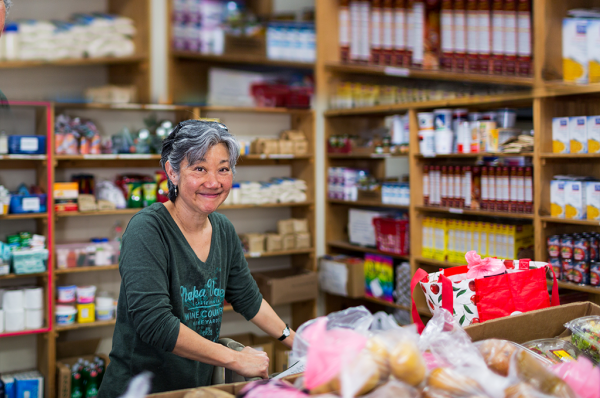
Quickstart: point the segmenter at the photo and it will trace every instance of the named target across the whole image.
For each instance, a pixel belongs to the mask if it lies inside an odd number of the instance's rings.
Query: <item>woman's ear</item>
[[[177,186],[178,184],[179,186],[179,177],[177,173],[175,172],[170,163],[168,160],[165,164],[165,169],[168,177],[171,182],[172,183]]]

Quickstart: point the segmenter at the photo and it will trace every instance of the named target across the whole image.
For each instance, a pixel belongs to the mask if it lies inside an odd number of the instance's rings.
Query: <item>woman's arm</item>
[[[236,351],[222,345],[206,339],[190,329],[181,322],[177,341],[173,353],[182,357],[216,366],[221,366],[230,369],[243,376],[248,377],[257,377],[268,378],[268,372],[269,358],[265,352],[258,351],[250,347],[246,347],[241,351]]]
[[[251,321],[267,334],[277,339],[281,337],[282,333],[286,326],[285,322],[279,317],[268,303],[263,298],[259,311]],[[290,329],[290,336],[282,341],[287,347],[292,348],[295,336],[295,332]]]

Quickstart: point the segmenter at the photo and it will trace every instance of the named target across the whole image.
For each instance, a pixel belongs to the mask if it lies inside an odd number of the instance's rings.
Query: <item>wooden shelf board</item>
[[[419,315],[429,317],[427,318],[432,318],[433,316],[430,310],[426,307],[419,307],[418,306],[417,311],[419,314]]]
[[[586,154],[570,154],[572,153],[566,154],[546,153],[542,153],[539,158],[546,159],[600,159],[600,153]]]
[[[434,100],[421,102],[403,103],[387,105],[380,105],[369,107],[342,109],[335,109],[329,110],[324,113],[324,117],[353,116],[357,116],[373,114],[392,114],[405,111],[412,109],[426,109],[450,107],[487,105],[512,103],[516,105],[517,103],[533,101],[535,96],[533,92],[520,93],[484,96],[475,96],[462,98],[438,100]]]
[[[525,152],[521,153],[464,153],[458,154],[438,155],[434,155],[430,156],[428,155],[416,154],[416,157],[422,159],[440,159],[467,158],[490,157],[532,157],[534,156],[533,152]]]
[[[62,269],[57,269],[53,272],[56,274],[64,274],[75,273],[90,272],[103,271],[114,270],[118,270],[120,264],[112,264],[114,265],[100,266],[85,266],[72,268]]]
[[[76,161],[99,160],[160,160],[162,155],[154,154],[102,154],[100,155],[55,155],[54,158],[58,161]]]
[[[558,95],[568,95],[589,94],[600,93],[600,83],[581,84],[575,83],[566,82],[558,80],[556,81],[549,81],[545,82],[544,87],[545,95],[549,96]]]
[[[444,268],[448,268],[460,266],[466,265],[464,264],[454,263],[426,258],[418,256],[414,257],[414,259],[419,263]]]
[[[366,253],[370,253],[383,255],[405,260],[409,260],[409,256],[405,256],[399,255],[393,253],[383,252],[376,249],[357,245],[354,245],[347,242],[341,241],[331,241],[327,242],[328,246],[337,248],[341,249],[357,251]]]
[[[391,158],[408,157],[408,153],[404,154],[395,154],[386,153],[382,154],[328,154],[327,157],[331,159],[384,159]]]
[[[9,154],[5,155],[0,155],[0,160],[5,161],[17,160],[21,161],[25,160],[30,161],[43,161],[47,159],[47,155],[24,155]]]
[[[268,257],[281,256],[301,254],[310,254],[314,253],[314,248],[309,248],[307,249],[298,249],[282,251],[273,252],[251,253],[245,253],[245,258],[249,259],[250,258],[257,258]]]
[[[587,285],[581,285],[569,282],[566,282],[558,281],[558,287],[560,288],[579,291],[594,294],[600,294],[600,287],[595,287]],[[553,282],[552,280],[547,280],[547,282],[548,286],[552,286]]]
[[[361,65],[338,63],[327,63],[326,68],[333,72],[344,73],[369,74],[391,76],[405,78],[411,78],[441,80],[465,81],[504,85],[509,85],[534,86],[534,77],[504,76],[455,72],[451,72],[436,70],[427,70],[397,67],[391,66],[365,65]]]
[[[308,109],[281,108],[257,107],[246,107],[224,106],[203,106],[199,108],[201,112],[220,112],[243,113],[255,113],[278,114],[294,114],[307,115],[312,113],[312,110]]]
[[[49,276],[47,270],[46,272],[27,274],[16,274],[0,275],[0,280],[13,279],[25,278],[40,277],[45,277]]]
[[[132,215],[137,213],[143,209],[140,208],[133,209],[122,209],[99,211],[91,211],[87,212],[71,211],[64,211],[56,212],[56,217],[79,217],[94,216],[117,215]]]
[[[399,209],[408,210],[409,206],[396,205],[392,204],[386,204],[379,202],[366,200],[358,201],[349,201],[339,200],[327,199],[327,202],[333,204],[338,204],[350,206],[354,206],[377,207],[381,207]]]
[[[64,109],[88,109],[111,110],[134,111],[189,111],[191,107],[187,106],[162,104],[141,104],[133,103],[121,104],[99,103],[81,103],[55,102],[55,108]]]
[[[8,332],[0,333],[0,338],[7,337],[19,336],[37,334],[43,334],[48,332],[51,330],[47,327],[44,327],[46,328],[25,330],[14,332]]]
[[[541,221],[556,223],[565,224],[583,225],[592,226],[598,226],[600,225],[600,221],[596,220],[579,220],[559,218],[548,216],[542,216],[540,217]]]
[[[416,210],[424,212],[443,213],[461,214],[466,215],[482,216],[489,217],[507,218],[524,219],[532,219],[534,218],[533,214],[516,213],[502,212],[492,212],[480,210],[471,210],[456,208],[430,207],[431,206],[416,206]]]
[[[187,51],[173,51],[172,53],[174,57],[184,59],[198,60],[217,63],[247,64],[273,66],[290,68],[307,69],[313,69],[315,65],[314,63],[310,63],[297,61],[275,60],[251,55],[239,55],[223,54],[221,55],[205,54]]]
[[[32,219],[44,219],[48,217],[48,213],[26,213],[24,214],[10,214],[0,215],[0,220],[13,220]]]
[[[116,319],[105,321],[98,321],[87,323],[75,323],[71,325],[56,325],[55,330],[58,332],[80,329],[85,328],[90,328],[108,326],[114,326],[116,323]]]
[[[410,311],[411,309],[402,305],[397,304],[373,297],[365,297],[367,296],[360,298],[367,301],[384,306],[390,307],[403,310]]]
[[[294,207],[299,207],[310,206],[314,204],[312,201],[306,201],[304,202],[277,203],[272,203],[257,205],[250,204],[246,205],[241,204],[237,205],[223,205],[218,208],[218,210],[226,210],[243,209],[266,208]]]
[[[77,66],[100,65],[109,65],[135,63],[141,62],[147,60],[147,55],[132,55],[134,56],[122,57],[112,57],[90,58],[69,59],[65,59],[50,61],[39,60],[7,61],[0,62],[0,69],[17,69],[34,67],[53,66]]]
[[[249,160],[284,160],[282,161],[289,160],[302,160],[311,159],[314,157],[311,155],[299,155],[277,154],[272,154],[268,155],[264,154],[250,154],[248,155],[244,155],[240,156],[240,161]]]

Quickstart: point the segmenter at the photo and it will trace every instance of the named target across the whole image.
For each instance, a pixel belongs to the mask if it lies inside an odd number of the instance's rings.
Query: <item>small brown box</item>
[[[345,256],[338,256],[331,258],[322,258],[319,265],[319,282],[321,290],[337,295],[355,298],[364,297],[365,291],[365,284],[364,261],[362,258],[358,258]],[[345,278],[346,284],[341,283]]]
[[[302,131],[296,130],[286,130],[281,133],[281,139],[285,140],[298,141],[306,141],[306,137],[304,133]]]
[[[282,236],[282,247],[284,251],[288,250],[292,250],[296,248],[296,239],[294,234],[287,234]]]
[[[307,249],[311,247],[311,237],[309,233],[298,233],[296,234],[295,235],[295,249]]]
[[[73,366],[81,357],[85,360],[93,361],[94,357],[98,356],[105,361],[105,370],[110,361],[107,355],[101,354],[96,354],[97,349],[101,339],[90,339],[77,341],[61,342],[57,343],[57,360],[56,364],[57,386],[57,398],[70,398],[71,386],[71,372],[68,366]]]
[[[251,147],[251,152],[254,154],[267,154],[265,155],[274,154],[279,154],[279,141],[277,140],[261,139],[257,139],[252,142]]]
[[[295,147],[294,145],[294,141],[284,140],[279,140],[279,153],[282,154],[294,154]]]
[[[241,239],[244,247],[248,253],[263,253],[265,250],[265,234],[260,234],[250,233],[248,234],[242,234]]]
[[[298,302],[316,299],[318,295],[317,273],[303,269],[293,268],[273,271],[252,273],[255,279],[261,292],[268,303],[272,305],[289,304],[294,302]]]
[[[276,350],[275,353],[275,371],[276,373],[280,373],[288,369],[290,365],[289,360],[290,355],[292,351],[290,350]]]
[[[293,223],[293,232],[296,233],[305,233],[309,231],[308,228],[308,220],[306,219],[292,219]]]
[[[224,53],[230,55],[251,55],[266,58],[266,35],[241,36],[226,34],[225,37],[225,49]]]
[[[304,140],[302,141],[298,140],[300,141],[294,141],[294,155],[299,156],[308,154],[308,141]]]
[[[80,194],[77,199],[79,212],[82,212],[97,211],[98,209],[94,195],[86,194]]]
[[[294,224],[293,219],[287,219],[283,220],[278,220],[277,226],[278,230],[278,233],[281,235],[293,234],[294,232]]]
[[[283,249],[283,240],[281,235],[277,234],[267,234],[266,237],[266,251],[269,252],[273,252],[282,251]]]

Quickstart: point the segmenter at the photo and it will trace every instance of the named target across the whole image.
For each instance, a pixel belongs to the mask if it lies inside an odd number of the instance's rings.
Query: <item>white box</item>
[[[587,44],[588,66],[588,77],[589,83],[600,83],[600,21],[595,19],[589,19],[587,27]]]
[[[570,219],[576,219],[581,220],[586,218],[587,209],[586,204],[586,197],[584,189],[585,183],[584,181],[566,181],[565,186],[565,218]]]
[[[587,117],[583,116],[581,117],[573,117],[569,118],[569,137],[570,153],[587,153]]]
[[[209,105],[221,106],[228,106],[251,107],[255,105],[251,92],[251,85],[257,83],[261,83],[268,79],[270,75],[258,73],[240,71],[218,68],[211,68],[209,72],[209,80],[208,84],[209,90],[208,101]]]
[[[590,116],[588,118],[587,125],[588,153],[600,153],[600,116]]]
[[[587,220],[600,220],[600,181],[585,182],[585,195],[587,207]]]
[[[566,181],[562,180],[552,180],[550,183],[550,190],[551,212],[551,216],[559,218],[565,218],[565,185]]]
[[[577,18],[563,18],[562,37],[563,69],[563,78],[565,82],[582,83],[588,83],[588,41],[587,36],[588,20]]]
[[[562,117],[560,118],[553,118],[552,125],[552,153],[570,153],[569,136],[569,117]]]
[[[376,212],[372,211],[355,209],[349,209],[349,215],[348,230],[350,243],[359,245],[376,247],[376,243],[375,230],[373,224],[373,218],[382,217],[385,213]]]

